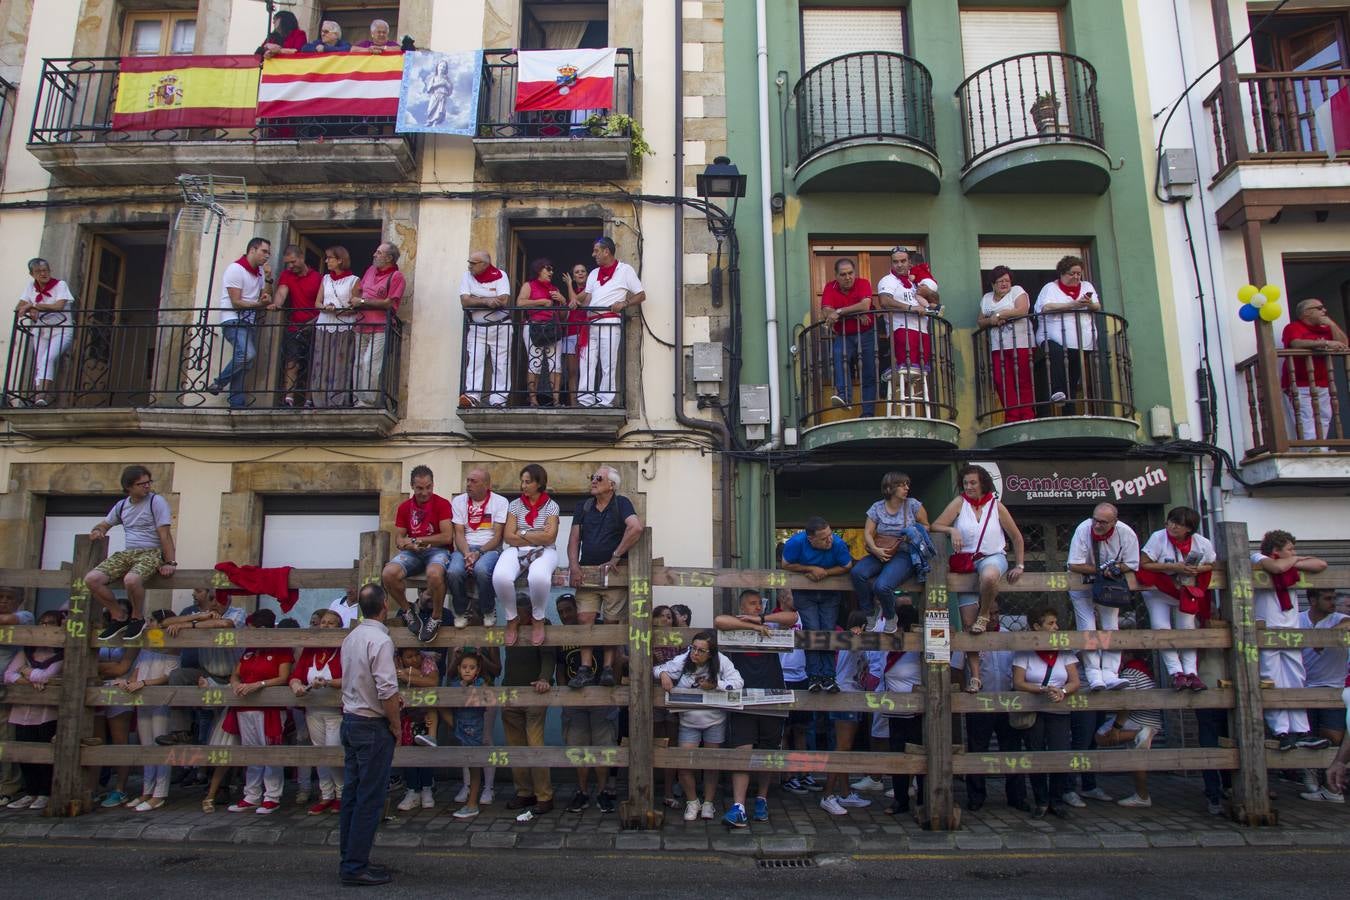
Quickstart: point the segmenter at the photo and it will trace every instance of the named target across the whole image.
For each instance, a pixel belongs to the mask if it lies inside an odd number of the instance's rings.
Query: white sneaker
[[[467,802],[469,795],[469,785],[464,783],[454,797],[454,802],[462,804]]]
[[[495,799],[494,787],[488,786],[483,788],[480,797],[480,805],[489,805],[493,803]]]
[[[844,807],[853,808],[864,808],[868,807],[872,804],[871,800],[863,798],[856,792],[851,792],[846,796],[838,800],[839,804]]]
[[[1133,744],[1136,749],[1150,749],[1152,741],[1156,735],[1156,728],[1152,726],[1143,726],[1134,739]]]
[[[45,810],[49,804],[49,797],[45,795],[40,795],[35,797],[29,808],[32,810],[37,811]]]
[[[850,787],[855,792],[862,792],[881,791],[885,786],[881,781],[871,776],[866,776],[851,783]]]
[[[34,804],[37,798],[32,795],[24,795],[6,805],[7,808],[17,810],[27,809]]]
[[[1076,792],[1070,791],[1063,794],[1061,798],[1062,802],[1068,806],[1075,808],[1083,808],[1087,805]]]
[[[701,804],[701,817],[706,820],[711,820],[716,818],[716,810],[713,803],[710,801],[706,801]]]
[[[1050,396],[1051,403],[1052,402],[1058,403],[1067,400],[1067,395],[1061,391],[1055,391]]]
[[[1106,688],[1111,691],[1127,689],[1130,683],[1125,679],[1117,677],[1111,677],[1106,679]]]
[[[1318,790],[1300,793],[1302,799],[1314,802],[1321,802],[1344,803],[1345,799],[1343,794],[1333,792],[1326,788],[1318,788]],[[34,808],[37,808],[35,803]]]
[[[701,806],[700,802],[696,800],[691,800],[686,802],[683,816],[683,820],[687,822],[692,822],[698,819]]]
[[[1088,791],[1083,791],[1077,794],[1081,799],[1090,799],[1105,802],[1112,802],[1114,798],[1099,787]]]
[[[420,802],[421,808],[426,809],[433,809],[435,805],[433,790],[430,786],[422,789],[421,793]]]
[[[887,798],[894,799],[895,795],[894,788],[888,788],[883,795]]]
[[[846,809],[842,806],[838,797],[834,795],[826,795],[820,802],[820,807],[833,815],[841,816],[848,814]]]
[[[454,627],[457,629],[461,629],[467,627],[469,621],[467,616],[455,614],[453,621]]]
[[[407,812],[416,808],[419,804],[419,792],[414,790],[407,790],[404,797],[397,805],[398,810]]]
[[[483,615],[484,627],[489,628],[495,627],[497,623],[497,618],[495,609],[487,612]]]
[[[1151,799],[1145,799],[1140,797],[1136,794],[1132,794],[1115,802],[1121,807],[1137,808],[1149,808],[1153,805]]]

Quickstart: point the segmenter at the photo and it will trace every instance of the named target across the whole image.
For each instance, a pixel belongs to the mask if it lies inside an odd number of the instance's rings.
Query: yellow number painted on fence
[[[212,706],[223,705],[225,699],[223,690],[219,689],[209,689],[201,691],[201,705],[206,706]]]
[[[0,644],[12,644],[15,640],[15,629],[10,625],[5,627],[0,627]],[[1347,636],[1350,636],[1350,632],[1347,632]]]
[[[1010,697],[1004,696],[999,698],[1000,705],[1004,710],[1017,711],[1022,709],[1022,699],[1020,695],[1014,695]]]
[[[495,750],[489,753],[488,760],[488,765],[505,767],[510,765],[510,761],[508,752],[503,750]]]
[[[227,629],[218,630],[214,638],[214,645],[221,647],[236,647],[237,637],[233,630]]]
[[[1241,601],[1251,600],[1253,593],[1252,580],[1239,578],[1233,581],[1230,589],[1232,597],[1236,600]]]
[[[642,629],[635,626],[630,626],[629,641],[638,646],[644,646],[650,649],[651,639],[651,628]]]
[[[424,689],[414,688],[404,694],[406,704],[410,706],[434,706],[436,702],[436,691],[433,689]]]
[[[646,578],[631,578],[629,584],[629,594],[630,598],[649,598],[651,594],[651,589],[650,580]]]
[[[575,765],[595,765],[597,761],[595,755],[586,748],[576,747],[566,749],[565,753],[569,761]]]
[[[630,606],[630,615],[637,617],[644,617],[648,615],[649,611],[647,607],[649,600],[638,598],[632,598]]]
[[[1067,704],[1070,709],[1086,709],[1089,704],[1088,697],[1080,694],[1074,694],[1067,697]]]
[[[788,764],[786,756],[780,753],[768,753],[764,754],[751,754],[751,769],[772,769],[779,770],[786,769]]]
[[[866,701],[869,709],[878,709],[893,710],[896,708],[896,704],[891,698],[873,693],[866,693]]]
[[[1049,646],[1053,648],[1065,649],[1069,647],[1071,643],[1070,636],[1067,632],[1053,632],[1049,634]]]
[[[218,589],[228,589],[233,586],[230,580],[226,574],[217,570],[212,574],[210,582],[212,587]]]
[[[931,584],[929,588],[929,596],[934,605],[943,606],[948,603],[948,592],[945,585],[935,584]]]
[[[504,629],[486,629],[484,636],[483,643],[489,646],[499,646],[504,645]]]
[[[666,645],[676,647],[683,646],[684,640],[683,635],[677,632],[667,632],[662,642]],[[1350,631],[1346,631],[1347,642],[1350,643]]]
[[[65,626],[67,633],[74,638],[81,638],[85,637],[87,627],[85,621],[81,618],[72,617],[66,620]]]
[[[1063,573],[1051,573],[1047,575],[1046,581],[1047,587],[1051,590],[1067,590],[1068,586],[1068,582],[1067,575]]]
[[[1083,755],[1074,755],[1070,761],[1070,768],[1075,771],[1088,771],[1093,768],[1091,758]]]
[[[207,761],[209,765],[224,766],[230,764],[231,755],[231,751],[227,749],[212,749],[207,754]]]

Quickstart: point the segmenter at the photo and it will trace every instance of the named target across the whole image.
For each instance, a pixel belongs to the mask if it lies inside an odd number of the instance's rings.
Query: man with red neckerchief
[[[474,250],[468,257],[468,269],[462,277],[459,292],[461,304],[469,319],[464,349],[465,365],[460,408],[483,405],[501,407],[505,405],[509,391],[511,331],[509,306],[512,300],[508,276],[492,264],[490,254],[484,250]],[[484,399],[484,372],[491,364],[491,385]]]
[[[852,385],[849,366],[855,360],[860,370],[862,411],[864,417],[874,417],[877,386],[876,342],[873,327],[873,316],[864,314],[872,307],[872,286],[869,279],[858,277],[854,261],[841,257],[834,262],[835,279],[824,286],[821,301],[821,317],[832,328],[832,355],[835,392],[831,398],[832,405],[848,408],[852,401]]]
[[[502,550],[504,529],[510,502],[503,496],[492,491],[491,475],[483,467],[474,467],[466,474],[466,491],[451,500],[454,548],[447,571],[447,581],[453,604],[454,624],[457,629],[469,624],[467,588],[468,579],[472,578],[477,586],[477,602],[487,628],[496,625],[496,598],[492,575]]]
[[[1299,357],[1284,360],[1281,373],[1281,387],[1284,398],[1286,415],[1294,439],[1315,440],[1326,438],[1330,432],[1332,417],[1328,356],[1318,355],[1312,358],[1312,372],[1310,376],[1307,358]],[[1328,315],[1324,302],[1314,297],[1301,301],[1296,308],[1296,318],[1283,329],[1280,340],[1285,349],[1324,351],[1344,351],[1350,348],[1346,335]]]
[[[888,318],[893,332],[894,367],[901,370],[927,369],[931,365],[932,347],[928,316],[937,312],[941,305],[937,283],[925,264],[912,265],[910,252],[903,247],[895,247],[891,254],[891,270],[877,283],[878,304],[881,309],[894,311],[888,316],[882,317],[884,329]]]
[[[16,316],[29,318],[28,328],[32,343],[34,389],[33,405],[41,407],[48,404],[47,392],[51,391],[57,376],[60,361],[74,338],[74,329],[68,327],[75,301],[65,281],[51,277],[50,262],[38,256],[28,261],[28,271],[32,280],[26,285],[16,309]]]
[[[304,327],[318,316],[317,299],[322,286],[322,274],[308,266],[302,248],[288,244],[283,253],[283,269],[277,280],[275,301],[278,308],[288,309],[288,322],[282,346],[282,353],[284,361],[283,401],[287,407],[303,406],[304,389],[307,385],[314,331],[312,327]]]
[[[1078,630],[1098,630],[1098,620],[1102,631],[1118,631],[1120,609],[1094,603],[1089,577],[1096,577],[1105,569],[1119,574],[1140,569],[1140,544],[1136,533],[1127,525],[1119,521],[1117,508],[1108,502],[1096,505],[1091,517],[1078,525],[1071,540],[1067,562],[1068,572],[1087,576],[1077,585],[1072,578],[1069,595],[1073,605]],[[1085,677],[1091,691],[1124,689],[1129,683],[1119,677],[1120,651],[1085,651],[1082,656]]]
[[[207,391],[214,395],[220,393],[228,383],[229,390],[228,401],[231,409],[243,409],[247,402],[244,387],[245,378],[256,357],[256,326],[265,310],[279,308],[273,303],[268,286],[271,271],[265,266],[270,257],[270,242],[264,238],[254,237],[249,241],[245,254],[226,268],[222,278],[222,292],[218,299],[222,335],[232,348],[231,360],[216,378],[207,384]]]
[[[395,544],[398,554],[382,570],[382,583],[387,595],[395,600],[409,626],[423,643],[432,640],[440,623],[447,587],[446,571],[450,561],[450,548],[454,545],[451,505],[446,499],[434,493],[434,478],[431,468],[420,464],[411,471],[410,480],[413,496],[398,506],[395,522]],[[407,600],[405,578],[424,572],[425,570],[432,608],[424,616],[417,606],[410,606]]]
[[[585,347],[580,352],[580,366],[578,404],[583,407],[615,407],[620,401],[615,380],[623,334],[622,311],[645,301],[645,290],[634,269],[616,258],[616,245],[610,237],[601,237],[594,243],[592,255],[597,267],[589,273],[585,292],[573,301],[579,305],[584,302],[590,309],[591,323],[587,330]]]
[[[384,395],[393,393],[397,386],[382,387],[382,380],[387,328],[391,316],[395,316],[406,289],[405,279],[397,265],[400,253],[398,246],[384,241],[374,250],[373,261],[353,290],[351,307],[361,310],[361,316],[354,328],[355,348],[353,363],[353,394],[355,407],[381,406]]]

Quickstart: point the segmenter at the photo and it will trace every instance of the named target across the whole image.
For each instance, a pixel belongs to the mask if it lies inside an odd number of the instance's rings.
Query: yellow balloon
[[[1280,288],[1272,284],[1267,284],[1260,289],[1259,293],[1267,302],[1272,303],[1278,302],[1282,295]]]
[[[1258,312],[1262,320],[1268,322],[1273,322],[1280,318],[1283,314],[1283,310],[1280,304],[1276,302],[1270,302],[1262,306]]]
[[[1237,297],[1239,301],[1245,304],[1251,302],[1253,298],[1259,294],[1258,288],[1252,284],[1246,284],[1239,288],[1237,292]]]

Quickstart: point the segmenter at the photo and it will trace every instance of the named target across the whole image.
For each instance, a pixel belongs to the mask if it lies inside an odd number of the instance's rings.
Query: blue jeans
[[[895,553],[889,562],[883,563],[873,555],[869,553],[855,563],[850,574],[860,609],[870,615],[875,607],[874,598],[880,602],[882,616],[890,622],[896,619],[895,589],[911,577],[913,565],[904,545],[897,547]]]
[[[495,610],[496,599],[492,579],[493,570],[500,555],[500,550],[494,549],[481,555],[474,566],[473,576],[477,586],[477,594],[480,611],[485,615]],[[452,600],[453,610],[456,615],[466,615],[468,608],[466,559],[462,553],[455,551],[451,556],[450,562],[446,569],[447,588]]]
[[[1218,709],[1195,709],[1197,725],[1197,742],[1200,747],[1219,747],[1219,737],[1228,735],[1228,715],[1226,710]],[[1219,803],[1223,800],[1223,789],[1230,780],[1229,772],[1214,770],[1203,770],[1202,775],[1205,795],[1210,802]]]
[[[1097,711],[1077,711],[1069,714],[1071,741],[1071,750],[1092,750],[1095,746],[1096,730],[1101,723],[1102,714]],[[1079,776],[1082,791],[1090,791],[1096,789],[1097,783],[1094,773],[1084,771]],[[1072,785],[1072,776],[1066,776],[1068,783]]]
[[[848,365],[856,359],[860,370],[861,381],[862,415],[866,417],[875,417],[875,401],[877,396],[876,339],[874,331],[869,330],[853,335],[838,334],[833,336],[833,351],[834,384],[837,392],[850,405],[852,401],[852,384]]]
[[[793,590],[803,629],[832,632],[836,626],[841,598],[837,591]],[[807,650],[806,655],[806,667],[808,678],[833,678],[836,670],[834,651]]]
[[[340,875],[347,877],[359,875],[368,867],[371,848],[383,814],[396,740],[385,717],[370,718],[344,713],[340,733],[344,751],[345,769],[340,822]]]
[[[417,791],[426,788],[434,788],[434,772],[433,768],[422,767],[408,768],[401,768],[407,789]]]
[[[214,382],[218,385],[228,384],[230,391],[228,398],[229,405],[233,408],[242,408],[247,404],[244,389],[245,378],[255,359],[257,354],[253,325],[237,321],[222,324],[221,328],[224,338],[232,345],[232,358]]]

